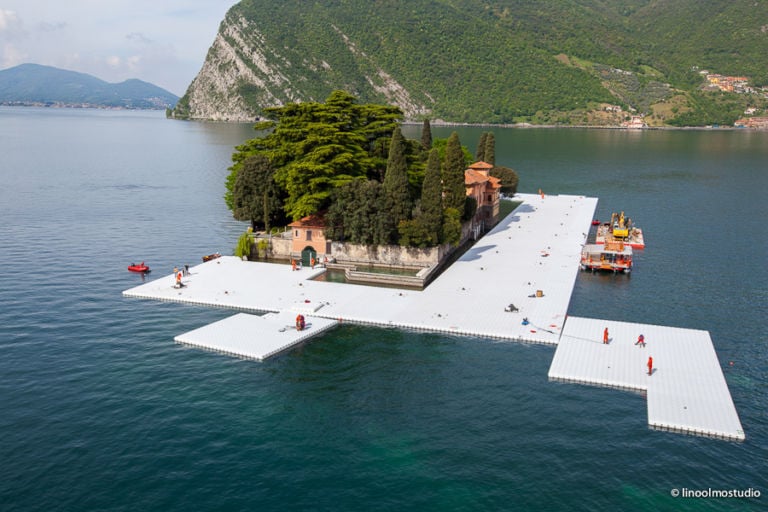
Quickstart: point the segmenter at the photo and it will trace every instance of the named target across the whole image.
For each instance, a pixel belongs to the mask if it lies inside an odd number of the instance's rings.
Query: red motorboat
[[[150,268],[143,262],[139,264],[137,264],[133,263],[127,267],[129,271],[133,272],[142,273],[148,273],[150,272]]]
[[[598,226],[600,223],[601,222],[597,219],[595,219],[592,221],[592,225],[594,226]]]

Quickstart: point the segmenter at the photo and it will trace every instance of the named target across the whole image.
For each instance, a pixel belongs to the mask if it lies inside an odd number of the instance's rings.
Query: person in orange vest
[[[313,255],[310,260],[312,270],[314,268],[316,261]]]
[[[295,271],[296,269],[296,263],[295,259],[291,259],[292,270]]]
[[[305,327],[305,319],[303,315],[299,314],[296,318],[296,330],[298,331],[302,331]]]
[[[648,375],[650,376],[653,372],[653,358],[649,356],[647,364],[648,370]]]
[[[609,332],[607,326],[604,330],[603,335],[603,342],[604,344],[608,344],[609,336]]]
[[[640,334],[636,343],[634,344],[639,345],[644,348],[646,344],[645,343],[645,339],[643,334]]]

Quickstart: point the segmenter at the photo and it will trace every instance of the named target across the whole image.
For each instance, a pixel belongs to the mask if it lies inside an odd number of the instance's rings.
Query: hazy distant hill
[[[0,71],[0,104],[48,104],[118,108],[161,109],[174,106],[178,100],[177,96],[155,85],[136,79],[131,79],[117,84],[109,83],[90,75],[36,64],[24,64]]]
[[[499,123],[518,122],[577,124],[594,122],[593,113],[606,112],[606,105],[622,106],[619,120],[636,111],[657,124],[692,124],[723,123],[743,113],[745,107],[756,103],[745,95],[723,97],[700,90],[704,80],[699,70],[750,77],[754,86],[768,85],[768,1],[740,0],[335,0],[242,0],[229,10],[210,49],[201,70],[173,111],[172,117],[245,121],[257,119],[262,108],[297,101],[324,101],[333,89],[345,89],[364,101],[399,105],[410,119],[428,118],[459,122]]]

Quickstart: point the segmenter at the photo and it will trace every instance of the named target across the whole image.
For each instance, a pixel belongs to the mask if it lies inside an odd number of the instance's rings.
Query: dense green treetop
[[[244,160],[242,167],[236,177],[232,192],[233,206],[233,216],[236,220],[249,221],[254,229],[261,225],[268,231],[275,222],[279,222],[283,218],[281,194],[274,180],[274,169],[268,158],[263,154],[255,154]]]
[[[439,154],[436,149],[432,149],[429,154],[423,184],[420,206],[422,223],[430,228],[430,241],[433,245],[439,242],[441,238],[443,209],[442,204],[442,193],[441,164]]]
[[[454,131],[449,138],[446,146],[445,159],[442,168],[442,178],[444,194],[444,206],[446,209],[451,208],[463,213],[466,199],[465,174],[466,164],[458,134]]]
[[[266,113],[273,122],[256,126],[258,128],[272,128],[265,136],[253,139],[236,148],[230,175],[227,181],[228,192],[226,198],[228,206],[233,210],[232,191],[237,175],[247,158],[255,154],[264,154],[275,168],[275,182],[286,192],[285,209],[288,216],[296,220],[328,207],[331,191],[355,179],[364,179],[370,174],[378,174],[387,161],[374,153],[379,139],[388,138],[402,116],[398,108],[380,105],[360,105],[354,96],[342,91],[334,91],[325,103],[308,102],[267,109]]]
[[[391,140],[386,172],[383,183],[387,202],[387,210],[395,225],[411,217],[412,203],[410,196],[405,151],[405,142],[399,126],[394,131]]]

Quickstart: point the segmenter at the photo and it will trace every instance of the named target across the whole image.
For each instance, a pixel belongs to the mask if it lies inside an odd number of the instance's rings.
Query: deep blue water
[[[0,511],[379,510],[765,510],[768,497],[767,346],[768,134],[739,131],[644,131],[495,129],[497,162],[519,171],[522,190],[599,196],[598,218],[623,209],[644,229],[648,248],[638,257],[632,277],[580,274],[569,310],[574,315],[709,329],[747,436],[743,444],[648,430],[643,395],[546,381],[553,347],[348,326],[336,328],[295,351],[265,363],[243,361],[174,344],[173,336],[231,314],[226,311],[122,298],[121,291],[139,283],[142,277],[126,272],[127,263],[144,260],[161,276],[212,251],[231,252],[244,225],[231,219],[221,197],[233,147],[252,135],[250,126],[167,121],[161,113],[0,108],[0,241],[5,270],[0,276]],[[681,489],[759,489],[764,496],[757,500],[672,498],[670,490]],[[461,140],[472,151],[483,129],[461,128]],[[433,128],[433,136],[446,137],[453,129]]]

